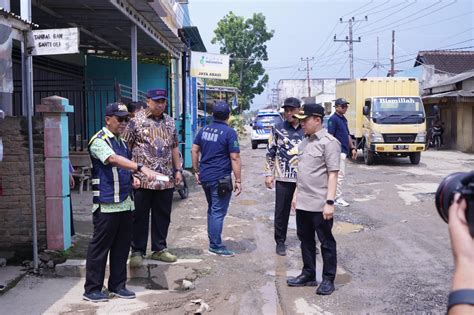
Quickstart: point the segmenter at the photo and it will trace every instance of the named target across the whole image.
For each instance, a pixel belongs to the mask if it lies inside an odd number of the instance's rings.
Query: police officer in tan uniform
[[[337,180],[340,162],[341,146],[338,140],[328,133],[323,127],[322,123],[324,115],[324,109],[320,104],[308,103],[303,108],[295,117],[300,119],[301,125],[305,133],[305,138],[299,145],[297,188],[293,200],[293,207],[296,211],[297,235],[301,242],[301,247],[303,262],[303,268],[301,274],[297,277],[288,279],[287,284],[291,286],[316,286],[316,247],[315,232],[321,244],[321,250],[323,261],[323,281],[315,292],[320,295],[329,295],[335,290],[334,281],[336,274],[337,265],[336,242],[332,233],[334,209],[334,201],[336,193]]]

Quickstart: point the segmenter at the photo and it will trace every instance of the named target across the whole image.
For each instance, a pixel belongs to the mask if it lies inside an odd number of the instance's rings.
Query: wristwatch
[[[180,172],[182,174],[183,173],[183,169],[181,167],[180,169],[176,169],[174,170],[174,174],[177,174],[175,173]]]
[[[326,200],[326,204],[330,205],[334,205],[335,201],[333,200]]]
[[[143,164],[139,163],[137,163],[137,168],[135,172],[135,173],[140,172],[143,167]]]

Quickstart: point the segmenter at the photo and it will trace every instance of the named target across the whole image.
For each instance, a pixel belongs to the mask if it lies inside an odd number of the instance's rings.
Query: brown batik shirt
[[[178,139],[174,119],[167,114],[163,114],[160,118],[154,117],[149,109],[146,109],[141,111],[133,118],[129,122],[124,132],[123,137],[128,143],[132,153],[133,162],[140,163],[149,168],[170,177],[170,181],[166,182],[154,180],[150,181],[144,176],[139,176],[141,181],[140,188],[159,190],[174,188],[174,169],[172,159],[172,150],[178,146]]]

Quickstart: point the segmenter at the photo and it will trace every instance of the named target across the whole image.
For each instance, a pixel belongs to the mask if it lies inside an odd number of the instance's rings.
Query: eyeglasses
[[[120,123],[125,122],[129,122],[130,118],[128,117],[123,117],[115,116],[118,122]]]

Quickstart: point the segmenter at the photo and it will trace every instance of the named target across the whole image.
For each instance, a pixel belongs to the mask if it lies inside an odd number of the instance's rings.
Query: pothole
[[[333,226],[333,233],[336,235],[346,235],[351,233],[355,233],[359,232],[363,230],[363,225],[350,223],[348,222],[335,222]]]

